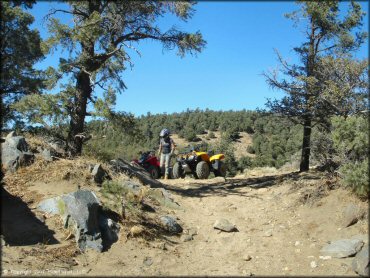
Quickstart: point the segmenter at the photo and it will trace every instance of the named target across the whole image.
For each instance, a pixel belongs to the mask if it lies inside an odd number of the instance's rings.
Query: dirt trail
[[[324,181],[318,177],[309,175],[305,178],[294,174],[235,178],[225,181],[221,178],[200,181],[191,179],[165,181],[166,188],[183,209],[167,211],[178,218],[185,231],[189,229],[196,232],[192,240],[184,242],[181,237],[174,236],[149,242],[139,238],[121,239],[106,252],[100,253],[89,251],[76,257],[77,264],[67,270],[59,267],[60,274],[69,275],[141,275],[149,276],[170,275],[191,276],[198,275],[221,276],[236,275],[346,275],[351,276],[355,275],[351,268],[352,258],[321,260],[319,250],[329,241],[344,238],[351,238],[360,234],[364,235],[368,234],[367,221],[363,220],[354,225],[344,229],[341,225],[341,214],[345,206],[356,199],[344,189],[336,189],[329,191],[321,186]],[[223,218],[236,225],[238,232],[226,233],[213,228],[214,221]],[[3,264],[3,268],[22,270],[23,263],[10,262],[7,258],[8,263]],[[21,247],[4,247],[8,256],[17,256]],[[35,261],[27,267],[37,270],[40,266]],[[64,245],[62,238],[55,235]]]

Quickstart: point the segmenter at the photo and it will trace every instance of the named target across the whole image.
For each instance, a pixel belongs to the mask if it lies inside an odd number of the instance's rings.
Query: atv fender
[[[224,154],[218,154],[211,156],[210,160],[211,164],[214,160],[220,160],[224,158]]]
[[[209,160],[209,155],[205,152],[196,152],[196,154],[199,158],[200,156],[202,160],[208,162]]]

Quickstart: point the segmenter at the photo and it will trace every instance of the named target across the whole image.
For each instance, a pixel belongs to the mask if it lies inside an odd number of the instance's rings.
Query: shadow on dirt
[[[240,192],[239,188],[248,187],[255,189],[265,188],[273,186],[279,184],[286,179],[296,180],[301,177],[299,172],[292,172],[292,173],[259,177],[255,178],[239,179],[225,179],[225,181],[218,182],[209,184],[200,183],[195,180],[191,184],[191,188],[182,188],[178,186],[168,185],[163,185],[164,189],[168,190],[180,195],[190,197],[195,197],[220,196],[235,195],[244,196],[250,198],[259,198],[259,196],[248,193],[244,193]]]
[[[36,217],[28,207],[26,203],[23,202],[21,198],[13,196],[5,189],[1,185],[1,234],[3,235],[5,242],[11,246],[22,246],[31,245],[39,243],[48,244],[55,244],[59,243],[53,235],[55,233],[50,229]]]

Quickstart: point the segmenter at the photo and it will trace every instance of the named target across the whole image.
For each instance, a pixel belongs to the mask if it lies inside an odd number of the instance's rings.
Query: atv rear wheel
[[[197,164],[196,169],[196,174],[199,179],[206,179],[208,178],[210,173],[210,169],[208,163],[204,161],[201,161]]]
[[[158,168],[159,167],[156,167],[152,165],[150,166],[149,166],[147,170],[152,178],[154,179],[158,179],[160,176],[160,172]]]
[[[173,178],[176,179],[180,178],[184,178],[185,176],[184,172],[179,162],[176,162],[174,165],[172,170]]]
[[[220,176],[225,177],[226,175],[226,173],[227,169],[225,164],[221,161],[219,161],[219,169],[214,172],[216,177]]]

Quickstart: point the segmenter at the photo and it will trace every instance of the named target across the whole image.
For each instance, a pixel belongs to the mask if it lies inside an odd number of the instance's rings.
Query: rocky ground
[[[313,170],[308,173],[297,173],[291,169],[279,170],[272,168],[255,169],[233,178],[216,178],[205,180],[196,180],[192,178],[154,182],[155,188],[144,186],[130,174],[111,175],[113,184],[125,187],[125,203],[120,207],[122,200],[116,198],[119,194],[106,194],[106,187],[96,182],[94,162],[83,159],[71,160],[59,158],[48,159],[37,155],[35,162],[28,166],[19,168],[14,173],[8,172],[5,177],[1,195],[2,215],[1,270],[3,276],[35,275],[110,276],[114,275],[127,276],[192,276],[196,275],[209,276],[278,276],[282,275],[303,276],[353,276],[366,269],[368,262],[368,202],[359,200],[350,192],[339,185],[338,179]],[[104,207],[111,209],[111,217],[120,224],[119,239],[102,252],[88,248],[83,253],[78,247],[75,236],[64,226],[66,222],[62,217],[40,210],[40,202],[80,190],[94,192]],[[171,231],[162,225],[164,221],[179,223],[181,230]],[[118,188],[110,187],[111,193]],[[117,215],[126,217],[118,220]],[[102,165],[106,170],[109,165]]]
[[[341,239],[360,238],[367,242],[368,226],[366,218],[349,227],[345,227],[343,212],[349,204],[354,203],[365,208],[367,204],[360,202],[347,191],[339,188],[330,189],[330,183],[319,175],[312,173],[303,176],[294,173],[289,175],[279,175],[240,177],[225,180],[217,178],[204,181],[190,179],[165,181],[165,187],[172,195],[175,201],[180,204],[181,209],[167,209],[167,213],[176,217],[184,230],[181,235],[160,237],[149,239],[138,237],[127,237],[122,234],[120,240],[111,246],[106,252],[100,253],[94,250],[88,250],[84,253],[77,252],[73,239],[68,239],[56,217],[47,218],[42,227],[54,235],[55,242],[40,242],[32,231],[36,231],[32,217],[37,217],[38,213],[32,205],[28,206],[20,200],[8,200],[8,202],[19,202],[24,205],[15,210],[7,211],[11,205],[3,202],[3,221],[10,221],[10,216],[20,222],[18,226],[12,225],[14,238],[18,233],[21,238],[13,239],[11,244],[2,247],[2,274],[53,275],[57,274],[70,275],[214,275],[343,275],[352,276],[356,274],[352,269],[353,257],[343,258],[331,258],[320,253],[321,249],[330,242]],[[37,183],[27,188],[24,193],[44,195],[43,198],[58,195],[49,191],[52,186],[59,193],[66,193],[72,190],[70,182],[46,184]],[[236,227],[235,231],[225,232],[214,228],[215,221],[225,219]],[[27,217],[21,216],[27,212]]]

